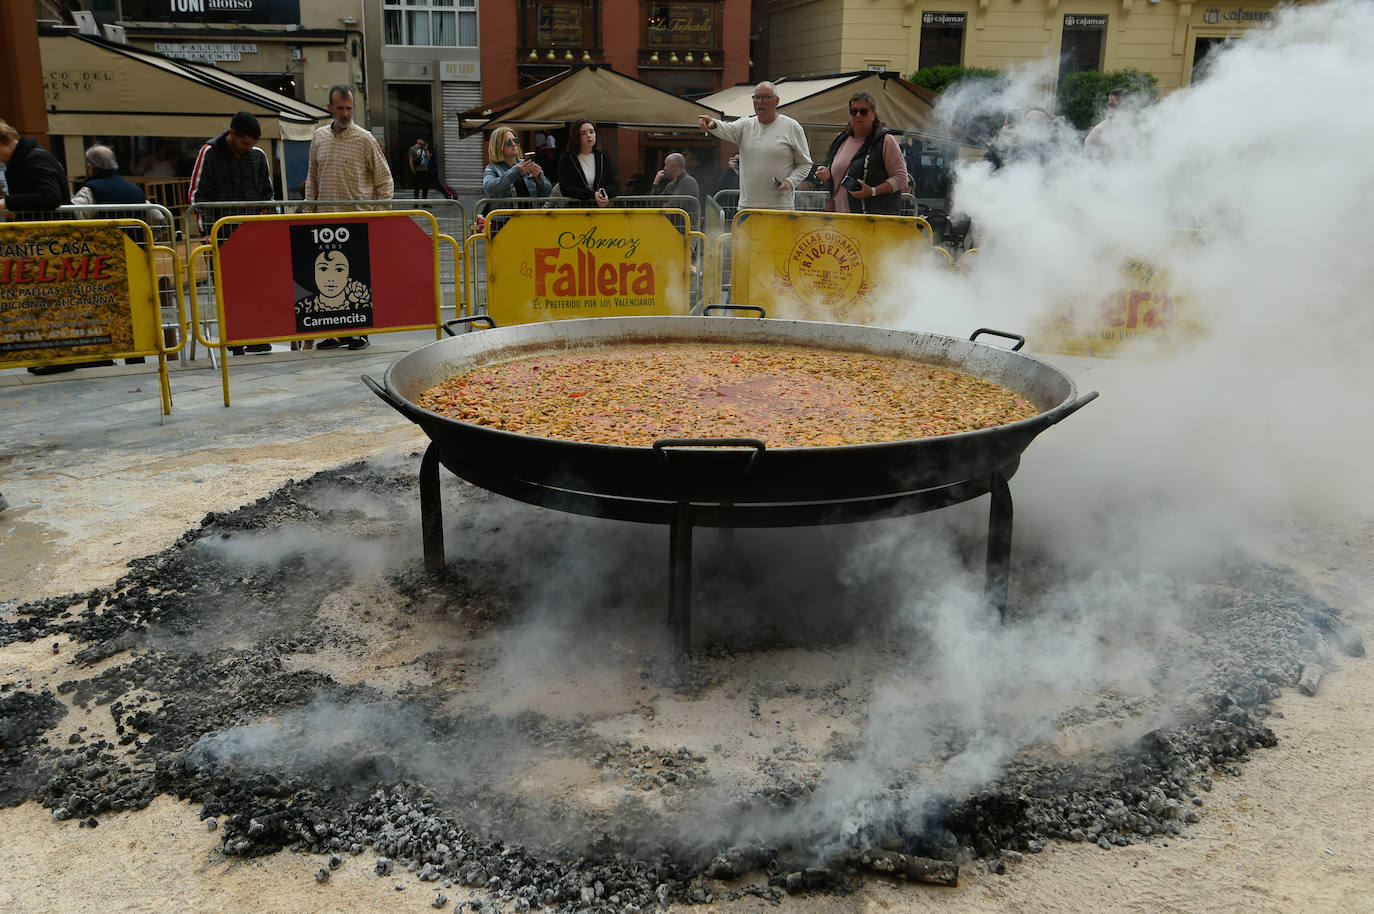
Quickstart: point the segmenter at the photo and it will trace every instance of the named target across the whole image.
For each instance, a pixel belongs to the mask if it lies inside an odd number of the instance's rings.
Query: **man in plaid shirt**
[[[354,100],[352,89],[337,84],[330,89],[328,109],[334,117],[332,123],[315,130],[309,154],[309,166],[304,195],[306,200],[343,200],[347,201],[392,199],[394,189],[393,178],[381,146],[372,133],[353,122]],[[347,348],[355,351],[370,345],[366,336],[323,339],[317,344],[319,349]]]

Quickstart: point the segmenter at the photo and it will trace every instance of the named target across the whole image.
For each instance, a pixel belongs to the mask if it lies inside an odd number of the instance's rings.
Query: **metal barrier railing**
[[[107,204],[63,205],[57,210],[58,217],[76,220],[134,219],[148,226],[151,244],[174,249],[177,239],[177,230],[174,216],[169,208],[161,204],[150,202],[142,204]],[[154,247],[154,253],[161,319],[165,342],[170,346],[175,346],[182,332],[175,284],[175,278],[179,266],[168,252]],[[139,226],[126,226],[123,230],[137,243],[143,246],[142,231]],[[178,359],[180,353],[173,353],[169,358]]]
[[[608,208],[657,208],[680,209],[687,211],[694,227],[698,225],[702,216],[702,206],[699,198],[689,195],[622,195],[612,199]],[[586,202],[562,196],[528,197],[516,196],[493,198],[483,196],[477,199],[473,210],[475,214],[485,214],[488,210],[503,209],[578,208],[589,208]]]
[[[609,208],[631,208],[680,209],[688,213],[692,228],[700,232],[702,224],[702,204],[698,197],[687,195],[623,195],[612,199]]]
[[[58,218],[69,218],[78,220],[93,219],[137,219],[150,227],[153,244],[172,245],[176,239],[176,225],[171,211],[165,206],[152,202],[143,204],[90,204],[80,205],[66,204],[58,208]]]
[[[199,336],[211,342],[210,355],[212,365],[216,364],[215,349],[218,333],[216,314],[216,290],[213,270],[205,269],[199,275],[193,252],[210,245],[209,231],[218,224],[218,243],[226,241],[237,225],[232,217],[278,214],[325,214],[397,211],[422,211],[435,221],[417,216],[412,220],[427,232],[436,224],[439,236],[453,238],[454,258],[441,257],[439,279],[441,297],[450,316],[458,316],[463,310],[461,303],[461,267],[458,262],[462,240],[467,234],[467,209],[461,200],[441,196],[426,199],[396,198],[385,200],[337,200],[221,201],[190,205],[184,213],[182,230],[188,274],[187,290],[192,299],[189,310],[200,330]],[[188,358],[195,360],[197,335],[192,333]]]
[[[703,304],[730,303],[729,289],[731,262],[730,245],[721,243],[722,238],[728,239],[734,210],[727,211],[719,201],[719,195],[732,193],[728,191],[719,191],[716,195],[705,198],[703,225],[704,231],[710,242],[714,256],[708,258],[709,268],[702,287],[710,293],[703,293]]]
[[[799,190],[794,192],[794,201],[796,210],[817,212],[826,210],[831,195],[829,191],[818,190]],[[712,197],[725,214],[727,223],[732,222],[739,203],[740,191],[733,189],[717,191]],[[898,215],[907,216],[918,216],[918,204],[915,196],[909,193],[902,193]]]
[[[213,297],[214,315],[202,310],[199,294],[193,297],[193,313],[187,324],[196,339],[213,354],[218,348],[225,406],[230,405],[228,358],[230,351],[258,351],[251,348],[287,341],[295,348],[312,348],[316,340],[334,340],[331,346],[347,342],[349,349],[366,348],[370,335],[432,329],[438,339],[445,321],[441,265],[448,262],[455,276],[461,255],[456,239],[439,231],[436,219],[427,209],[313,211],[308,212],[239,214],[220,217],[211,227],[211,243],[193,248],[186,273],[193,287],[198,286],[196,266],[202,259],[209,263],[205,282]],[[461,311],[456,295],[450,295],[449,312]],[[440,251],[448,246],[453,260],[447,261]],[[215,338],[206,331],[215,326]]]
[[[612,204],[604,209],[562,205],[566,203],[577,203],[563,198],[516,198],[512,200],[501,198],[479,201],[497,207],[485,221],[482,231],[470,234],[464,243],[462,300],[466,308],[464,316],[480,315],[487,312],[487,244],[514,218],[522,211],[564,209],[609,214],[621,210],[644,209],[660,209],[671,224],[688,241],[688,300],[690,309],[699,310],[706,300],[707,278],[710,272],[710,246],[707,236],[697,229],[692,214],[682,208],[666,205],[668,201],[681,199],[699,202],[693,197],[682,198],[665,196],[649,197],[616,197]],[[616,206],[622,200],[634,205]],[[506,206],[518,199],[521,205]],[[555,202],[550,206],[541,205],[551,200]]]
[[[794,192],[794,206],[797,211],[824,211],[830,196],[829,192],[814,190],[799,190]],[[728,189],[715,192],[714,198],[728,215],[731,222],[739,207],[740,191],[736,189]]]

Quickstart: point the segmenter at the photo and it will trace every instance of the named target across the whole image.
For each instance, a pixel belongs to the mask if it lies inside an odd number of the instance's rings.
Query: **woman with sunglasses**
[[[607,153],[596,148],[596,126],[588,119],[578,119],[571,122],[568,147],[559,158],[558,173],[560,191],[564,196],[585,204],[593,204],[605,208],[612,198],[620,194],[617,172],[613,161]]]
[[[894,215],[900,214],[901,194],[908,186],[908,171],[896,137],[879,119],[875,100],[869,92],[859,90],[849,100],[849,127],[832,142],[825,160],[830,163],[816,168],[816,178],[833,190],[827,206],[828,211]]]
[[[527,198],[550,197],[553,186],[544,174],[542,167],[530,158],[522,159],[519,139],[510,127],[499,127],[490,136],[488,150],[490,162],[486,167],[483,178],[483,194],[490,199],[521,197]]]

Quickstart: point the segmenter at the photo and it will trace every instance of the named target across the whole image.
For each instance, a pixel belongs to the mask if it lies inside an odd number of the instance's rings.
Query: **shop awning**
[[[212,137],[225,130],[232,115],[241,110],[251,111],[259,120],[263,139],[310,140],[316,127],[328,121],[329,111],[269,90],[210,65],[176,59],[87,35],[65,33],[40,36],[40,55],[44,72],[49,131],[53,135],[120,135],[182,137]]]
[[[458,113],[461,134],[465,136],[502,125],[519,130],[558,128],[577,118],[587,118],[595,122],[641,131],[696,129],[698,115],[721,116],[720,110],[679,97],[601,65],[585,65],[556,75],[519,91]]]
[[[773,81],[780,99],[778,110],[796,120],[809,130],[832,128],[837,131],[848,126],[848,101],[856,91],[867,91],[876,99],[881,118],[888,127],[924,139],[983,149],[973,138],[946,125],[937,123],[932,113],[938,94],[902,79],[897,73],[873,71],[856,71],[823,76],[796,78],[783,77]],[[701,104],[720,108],[728,118],[753,115],[752,96],[754,85],[732,87],[701,99]]]

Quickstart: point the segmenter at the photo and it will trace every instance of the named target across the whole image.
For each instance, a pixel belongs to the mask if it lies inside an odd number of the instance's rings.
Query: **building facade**
[[[468,185],[481,174],[483,152],[480,138],[460,140],[455,113],[480,103],[483,95],[483,62],[479,47],[479,17],[506,2],[469,0],[363,0],[361,27],[367,39],[366,91],[371,105],[371,126],[382,142],[397,181],[398,195],[414,185],[407,166],[407,151],[419,137],[427,140],[437,154],[440,176],[451,185]]]
[[[323,106],[329,85],[361,86],[365,37],[359,27],[360,0],[121,0],[117,3],[86,3],[105,38],[124,38],[130,45],[171,57],[208,63],[270,90]]]
[[[696,99],[750,79],[750,0],[558,0],[505,0],[499,3],[490,0],[483,5],[480,24],[484,100],[492,100],[534,84],[578,64],[598,63],[683,98]],[[602,128],[598,141],[616,157],[623,186],[636,173],[652,179],[667,152],[681,151],[706,190],[719,170],[716,141],[703,135],[668,135]],[[555,131],[555,140],[561,148],[566,141],[565,131]]]
[[[1277,0],[1255,0],[1247,3],[1176,0],[767,0],[768,72],[779,77],[876,68],[908,75],[923,66],[956,65],[1006,70],[1048,59],[1059,59],[1059,75],[1082,70],[1113,71],[1132,68],[1153,74],[1162,93],[1191,84],[1205,73],[1206,54],[1220,44],[1274,19]]]
[[[361,27],[362,0],[96,0],[58,20],[45,21],[40,7],[40,25],[59,30],[69,29],[165,56],[209,65],[234,77],[287,97],[324,107],[331,85],[349,85],[357,94],[359,124],[370,125],[365,87],[366,36]],[[98,140],[114,147],[122,167],[137,177],[188,178],[197,152],[207,135],[183,136],[169,129],[158,132],[147,130],[126,136],[103,129],[85,136],[85,142]],[[284,144],[277,193],[299,197],[307,168],[308,142],[297,140]],[[45,89],[50,95],[64,80],[45,60]],[[80,149],[65,151],[69,162],[79,162]],[[165,102],[170,108],[176,104],[170,96]],[[162,109],[167,114],[184,113]]]
[[[92,0],[78,16],[88,18],[104,37],[170,56],[204,62],[270,90],[325,106],[330,85],[345,84],[354,89],[358,120],[381,140],[401,192],[412,184],[405,153],[418,137],[426,137],[437,152],[441,177],[454,186],[478,185],[485,162],[483,137],[460,138],[456,113],[510,93],[579,64],[598,63],[684,98],[699,98],[751,78],[751,10],[764,0]],[[717,170],[716,143],[703,136],[660,136],[603,128],[603,144],[617,154],[623,176],[656,171],[666,151],[685,151],[702,172]],[[129,154],[141,158],[156,138],[133,139]]]

